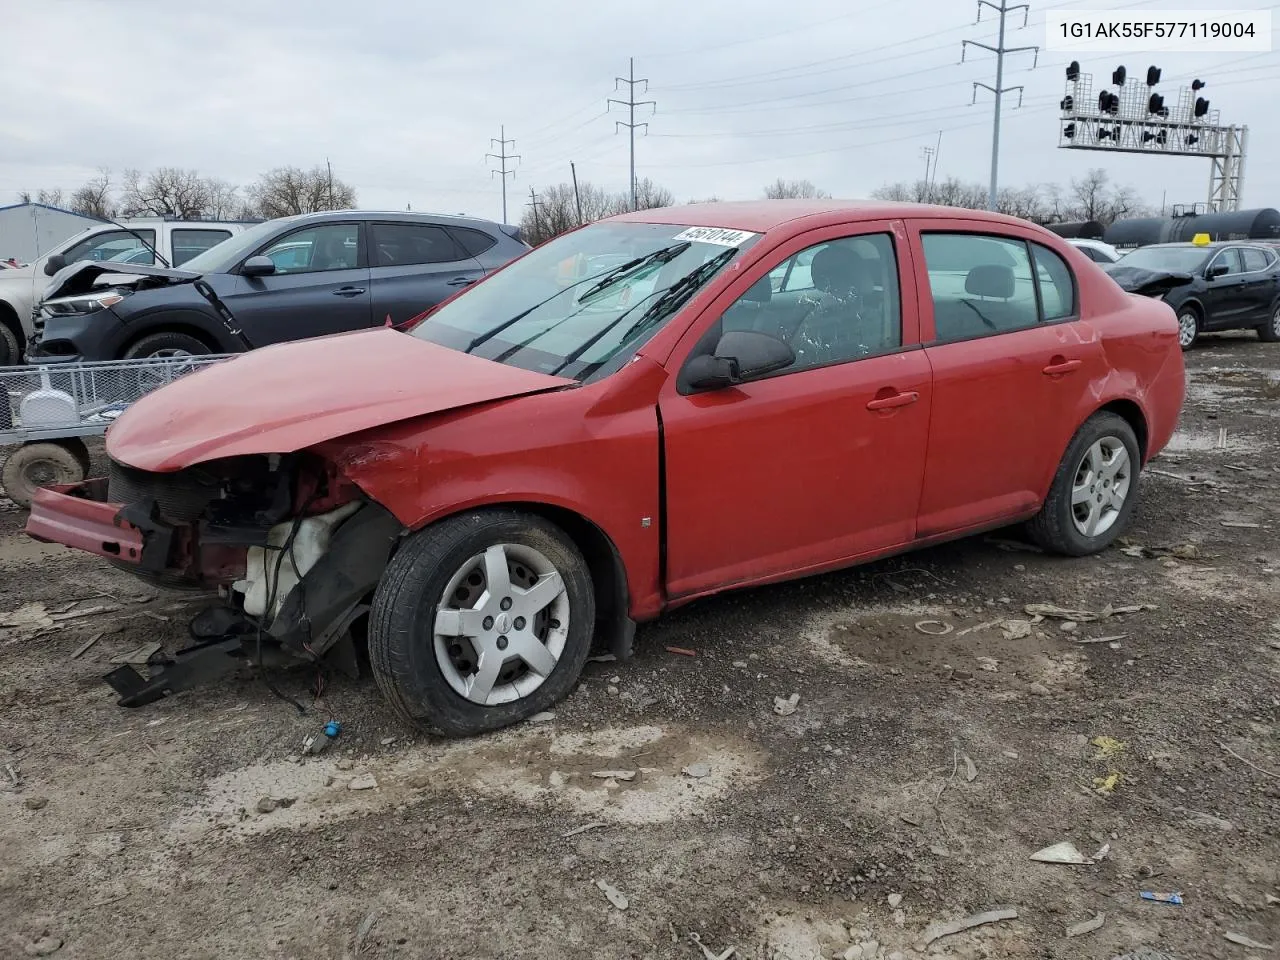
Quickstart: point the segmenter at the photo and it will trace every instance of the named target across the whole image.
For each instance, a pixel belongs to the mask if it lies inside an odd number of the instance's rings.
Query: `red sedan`
[[[627,655],[635,623],[712,592],[828,571],[1024,520],[1042,546],[1070,556],[1099,552],[1121,535],[1137,503],[1139,470],[1170,440],[1183,401],[1184,371],[1174,312],[1158,300],[1126,293],[1081,253],[1050,232],[1013,218],[947,208],[818,200],[702,204],[627,214],[557,237],[437,308],[410,330],[378,329],[261,349],[186,377],[136,403],[108,432],[109,478],[37,493],[27,529],[32,536],[97,553],[152,579],[223,587],[227,603],[192,625],[207,644],[187,656],[270,651],[301,661],[351,657],[352,629],[366,622],[371,664],[382,691],[408,721],[448,735],[468,735],[516,722],[559,701],[574,684],[594,641]],[[179,658],[153,679],[117,687],[128,704],[169,693],[202,670]]]

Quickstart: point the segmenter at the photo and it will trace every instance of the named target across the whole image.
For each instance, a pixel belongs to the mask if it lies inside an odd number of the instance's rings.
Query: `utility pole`
[[[925,174],[923,182],[924,190],[923,200],[927,203],[930,198],[931,194],[930,184],[931,166],[932,159],[936,152],[935,148],[927,146],[921,149],[921,155],[925,161]]]
[[[507,209],[507,176],[514,176],[515,172],[514,168],[508,170],[507,161],[520,159],[519,154],[507,154],[507,145],[514,146],[514,139],[505,139],[505,126],[500,126],[500,138],[491,140],[491,147],[498,147],[498,154],[486,153],[486,160],[490,158],[498,160],[500,164],[498,169],[490,169],[491,175],[500,175],[502,183],[502,215],[504,224],[508,222]]]
[[[928,194],[931,201],[933,197],[936,180],[942,135],[943,131],[940,130],[933,156],[933,173],[928,186]]]
[[[571,160],[570,164],[573,185],[578,224],[581,226],[583,222],[582,210],[578,184],[576,176],[576,165]]]
[[[637,185],[635,169],[635,132],[638,127],[644,128],[647,133],[648,124],[635,122],[635,111],[638,106],[653,106],[656,113],[656,101],[637,101],[635,97],[637,84],[644,84],[643,94],[648,92],[648,79],[637,80],[634,75],[634,58],[629,58],[629,77],[615,77],[615,92],[624,82],[628,87],[628,96],[626,100],[611,99],[607,100],[607,108],[614,104],[628,107],[630,119],[626,122],[616,120],[615,131],[624,127],[629,130],[630,150],[630,185],[631,207],[633,211],[637,208]]]
[[[330,211],[334,208],[333,201],[333,184],[331,163],[326,157],[326,163],[328,183],[327,187],[328,197],[328,203],[327,207]]]
[[[539,211],[539,207],[545,205],[537,196],[534,188],[531,184],[530,191],[530,200],[527,205],[532,208],[534,224],[533,233],[536,239],[540,234]]]
[[[1003,87],[1004,59],[1007,54],[1029,51],[1034,51],[1033,69],[1038,63],[1038,46],[1005,47],[1007,14],[1021,9],[1024,13],[1024,28],[1029,15],[1029,5],[1025,3],[1010,5],[1008,0],[999,0],[999,4],[991,0],[978,0],[978,22],[981,22],[982,9],[985,5],[999,13],[998,43],[995,47],[975,41],[967,40],[962,41],[962,63],[969,45],[986,50],[996,55],[996,80],[995,87],[974,81],[973,100],[975,104],[978,87],[984,88],[993,94],[994,106],[991,163],[988,209],[992,211],[996,210],[998,187],[998,168],[1002,102],[1004,93],[1019,92],[1019,106],[1021,106],[1024,86]]]

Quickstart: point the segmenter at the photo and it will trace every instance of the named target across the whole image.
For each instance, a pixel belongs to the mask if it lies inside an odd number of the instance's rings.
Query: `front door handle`
[[[475,282],[474,278],[458,277],[446,282],[448,286],[464,286],[469,285]]]
[[[333,291],[334,295],[346,297],[350,297],[359,295],[365,293],[365,288],[346,286]]]
[[[915,392],[898,392],[887,396],[878,396],[866,404],[867,409],[871,411],[879,411],[893,409],[909,405],[919,400],[919,394]]]
[[[1055,357],[1049,365],[1043,368],[1043,374],[1050,376],[1054,376],[1066,374],[1074,371],[1082,366],[1082,361],[1078,359],[1065,360],[1061,358]]]

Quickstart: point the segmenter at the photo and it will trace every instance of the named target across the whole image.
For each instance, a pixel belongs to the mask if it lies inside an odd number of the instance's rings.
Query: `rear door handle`
[[[1072,372],[1076,370],[1082,366],[1082,361],[1078,359],[1062,360],[1055,358],[1055,362],[1043,368],[1043,374],[1051,376],[1060,375]]]
[[[464,286],[469,285],[475,282],[474,278],[458,277],[446,282],[448,286]]]
[[[365,288],[346,286],[333,291],[334,295],[347,297],[356,296],[365,293]]]
[[[916,392],[900,392],[889,396],[879,397],[870,401],[865,405],[869,411],[879,411],[903,407],[918,401],[920,395]]]

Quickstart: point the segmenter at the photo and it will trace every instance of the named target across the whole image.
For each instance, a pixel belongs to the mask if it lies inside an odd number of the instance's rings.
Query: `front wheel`
[[[80,440],[70,444],[53,441],[30,442],[14,449],[5,460],[0,471],[0,485],[7,496],[21,507],[29,507],[37,489],[46,486],[77,483],[84,480],[87,470],[86,462],[77,450],[85,448]],[[83,455],[87,459],[87,449]]]
[[[459,738],[510,726],[558,702],[575,683],[586,660],[594,628],[595,602],[590,574],[579,550],[559,528],[537,516],[513,511],[480,511],[444,520],[409,537],[387,567],[375,593],[370,622],[369,649],[372,672],[384,696],[406,721],[428,731]]]
[[[160,332],[145,336],[128,347],[121,358],[126,360],[145,359],[165,359],[208,355],[212,352],[204,342],[190,335],[176,332]]]
[[[1177,314],[1180,347],[1184,351],[1190,350],[1199,338],[1200,332],[1200,321],[1199,314],[1192,307],[1183,307]]]
[[[1110,412],[1100,412],[1089,418],[1073,438],[1061,462],[1041,511],[1028,525],[1032,538],[1044,549],[1071,556],[1082,556],[1100,552],[1119,537],[1127,525],[1138,498],[1138,475],[1141,464],[1141,455],[1133,428],[1122,418]]]
[[[1273,305],[1271,314],[1269,320],[1257,328],[1259,337],[1263,342],[1280,342],[1280,301]]]
[[[21,349],[18,337],[14,330],[2,319],[0,319],[0,367],[21,365],[22,361]]]

